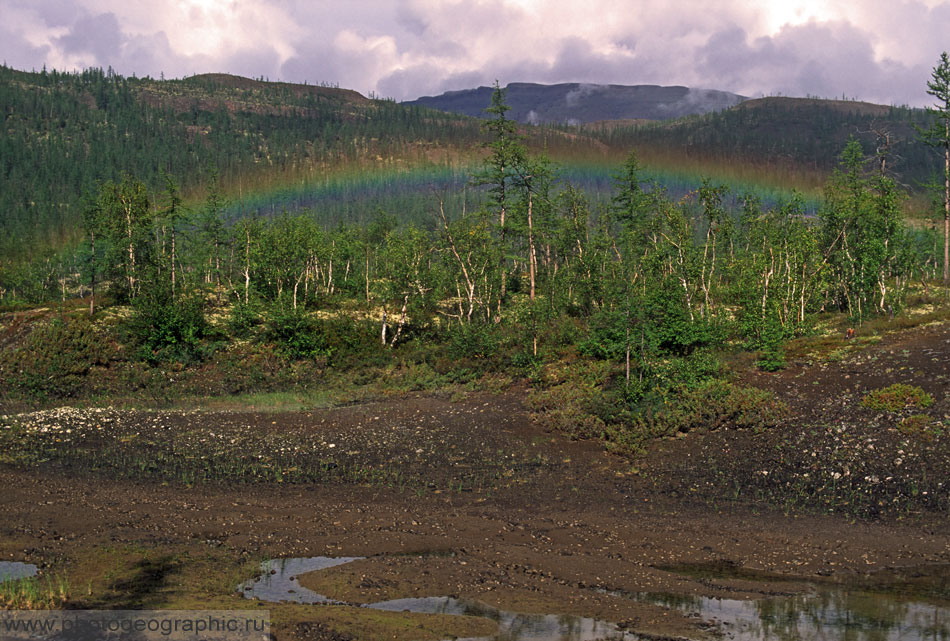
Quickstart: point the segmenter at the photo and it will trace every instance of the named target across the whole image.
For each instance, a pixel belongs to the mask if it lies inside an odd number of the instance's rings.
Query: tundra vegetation
[[[781,421],[785,407],[767,392],[741,384],[727,363],[748,352],[759,369],[775,372],[786,367],[788,341],[815,333],[817,320],[836,313],[843,328],[901,313],[908,301],[936,298],[940,265],[936,230],[904,224],[906,192],[894,177],[887,127],[877,133],[877,150],[870,157],[857,137],[846,140],[816,208],[795,191],[773,203],[708,178],[676,196],[648,174],[634,151],[615,167],[606,196],[593,196],[569,180],[524,129],[508,118],[503,89],[496,87],[481,130],[469,121],[400,106],[325,87],[282,88],[283,106],[298,115],[298,130],[267,136],[268,119],[282,113],[255,80],[238,86],[206,76],[162,85],[89,70],[81,74],[37,74],[30,92],[21,89],[27,75],[3,68],[12,124],[5,139],[27,165],[40,163],[39,142],[16,146],[40,125],[18,115],[21,111],[71,134],[50,130],[46,142],[67,157],[81,138],[101,152],[123,148],[112,138],[153,125],[215,140],[179,163],[172,155],[156,179],[151,151],[144,151],[118,176],[103,174],[78,203],[81,237],[44,261],[8,260],[2,302],[12,310],[53,299],[61,307],[59,317],[17,334],[16,317],[7,332],[18,338],[0,353],[3,400],[13,406],[146,395],[157,405],[184,398],[320,389],[352,394],[468,386],[502,388],[519,379],[529,382],[526,399],[542,422],[577,437],[602,439],[619,452],[637,453],[648,439],[723,423],[762,430]],[[357,158],[373,153],[410,156],[423,128],[428,136],[482,149],[462,196],[434,184],[421,200],[425,213],[408,217],[385,211],[331,224],[315,210],[299,209],[268,215],[235,215],[233,183],[241,183],[240,153],[292,173],[297,163]],[[300,151],[289,141],[319,138],[319,124],[336,134],[337,146]],[[204,182],[186,198],[170,170],[193,170]],[[197,90],[224,95],[220,111],[210,116]],[[96,106],[88,133],[73,132],[79,111]],[[260,132],[255,143],[228,135],[229,127]],[[193,110],[190,124],[172,114],[183,105]],[[76,173],[71,190],[90,176]],[[80,297],[89,314],[74,310]]]

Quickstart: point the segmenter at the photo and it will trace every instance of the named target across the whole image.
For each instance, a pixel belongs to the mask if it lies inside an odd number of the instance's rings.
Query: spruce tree
[[[929,144],[942,150],[944,158],[944,248],[943,281],[945,285],[950,283],[950,59],[947,52],[942,52],[939,63],[932,71],[931,78],[927,84],[927,93],[934,96],[936,103],[928,112],[935,118],[931,128],[923,132],[924,140]]]

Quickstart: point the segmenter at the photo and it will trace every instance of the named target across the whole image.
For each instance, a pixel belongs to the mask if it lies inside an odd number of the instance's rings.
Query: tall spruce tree
[[[944,157],[944,249],[943,278],[944,284],[950,284],[950,59],[947,52],[942,52],[938,66],[933,68],[931,78],[927,84],[927,93],[935,97],[935,105],[927,111],[935,118],[931,127],[923,132],[923,138],[929,144],[940,149]]]
[[[500,294],[497,300],[498,306],[496,320],[500,318],[502,302],[507,293],[507,247],[508,213],[511,197],[511,190],[519,174],[519,167],[526,162],[527,152],[523,138],[518,131],[516,122],[505,115],[511,108],[505,101],[505,91],[496,80],[490,104],[485,111],[492,116],[483,127],[492,135],[492,139],[487,145],[490,152],[482,171],[477,174],[474,181],[475,185],[486,185],[489,189],[489,207],[497,211],[498,217],[500,282]]]

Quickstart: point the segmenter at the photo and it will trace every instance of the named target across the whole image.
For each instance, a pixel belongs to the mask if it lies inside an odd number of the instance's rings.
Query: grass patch
[[[69,584],[65,576],[61,575],[41,577],[27,577],[0,581],[0,609],[22,609],[29,610],[52,609],[59,607],[69,598]]]
[[[261,392],[254,392],[230,396],[225,396],[209,398],[196,398],[190,401],[185,400],[175,406],[182,408],[197,407],[209,411],[242,411],[277,412],[306,411],[319,408],[331,407],[341,402],[340,397],[329,390],[313,390]],[[136,406],[141,407],[141,403]]]

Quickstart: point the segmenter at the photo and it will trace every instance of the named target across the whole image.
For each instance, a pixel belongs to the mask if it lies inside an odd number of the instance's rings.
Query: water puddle
[[[0,561],[0,582],[9,580],[13,580],[35,576],[38,572],[37,565],[22,562]]]
[[[790,596],[745,600],[662,594],[607,592],[612,595],[664,607],[717,624],[723,638],[739,641],[931,641],[950,641],[950,603],[919,601],[897,595],[875,593],[812,584],[812,592]],[[380,610],[485,617],[498,623],[498,634],[477,641],[634,641],[643,638],[607,622],[568,615],[535,615],[501,610],[473,601],[448,597],[426,597],[390,600],[361,606]],[[273,560],[262,565],[262,575],[237,587],[246,598],[274,602],[285,601],[310,604],[343,604],[298,585],[296,577],[302,574],[341,565],[365,557],[311,557]]]
[[[499,632],[494,636],[459,641],[636,641],[641,637],[620,630],[613,624],[588,618],[569,615],[540,615],[504,611],[473,601],[448,597],[423,597],[398,599],[363,605],[368,608],[387,611],[484,617],[497,622]],[[364,557],[313,557],[273,560],[262,564],[263,574],[237,587],[246,598],[272,602],[287,601],[296,603],[338,605],[342,602],[328,598],[299,585],[296,577],[301,574],[341,565]]]
[[[619,630],[615,625],[603,621],[570,615],[545,615],[518,613],[501,610],[477,602],[447,597],[427,597],[399,599],[371,604],[365,607],[396,612],[405,611],[433,614],[463,615],[488,618],[498,624],[498,634],[492,637],[484,637],[478,641],[590,641],[599,640],[622,641],[636,641],[642,637]]]
[[[364,558],[364,557],[312,557],[308,558],[291,558],[270,560],[261,565],[263,574],[238,586],[238,590],[244,594],[245,598],[271,602],[279,602],[284,601],[305,604],[341,604],[341,602],[326,597],[301,586],[296,577],[302,574],[329,568]]]
[[[702,580],[721,580],[738,579],[755,582],[780,583],[786,581],[807,587],[807,592],[785,596],[773,596],[749,600],[661,594],[617,594],[625,597],[666,607],[716,622],[726,637],[740,641],[837,641],[844,638],[850,641],[950,641],[950,603],[939,597],[930,600],[897,592],[873,592],[870,584],[865,589],[825,584],[771,576],[727,564],[721,565],[670,566],[662,569]],[[906,586],[916,595],[945,595],[948,567],[931,567],[925,572],[912,572],[919,580]],[[890,577],[882,577],[881,589],[900,586]]]
[[[824,641],[950,641],[950,606],[901,599],[892,595],[819,588],[817,592],[789,597],[776,597],[752,600],[720,599],[695,596],[680,596],[641,594],[634,596],[639,601],[660,605],[718,623],[725,637],[742,641],[789,641],[793,640]]]

